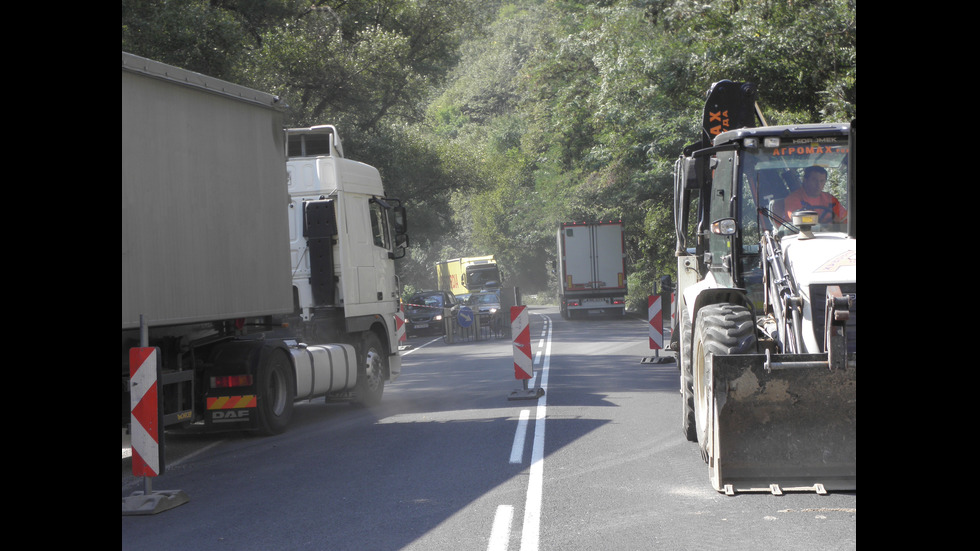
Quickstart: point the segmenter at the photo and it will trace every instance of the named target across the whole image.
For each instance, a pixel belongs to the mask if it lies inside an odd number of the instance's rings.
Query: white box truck
[[[623,317],[625,313],[625,296],[627,292],[623,227],[621,220],[605,222],[561,223],[557,236],[559,291],[559,302],[561,315],[568,320],[574,317],[602,314]]]

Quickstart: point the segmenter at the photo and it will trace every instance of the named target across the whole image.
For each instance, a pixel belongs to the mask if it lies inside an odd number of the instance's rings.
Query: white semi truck
[[[623,227],[621,221],[583,223],[561,223],[557,236],[559,291],[559,305],[562,316],[568,319],[578,315],[603,314],[625,316],[625,296],[627,292]]]
[[[280,433],[288,426],[295,401],[319,397],[377,404],[387,382],[397,379],[401,368],[396,329],[400,293],[393,263],[408,245],[405,211],[398,200],[387,198],[376,168],[344,158],[339,133],[331,126],[284,130],[279,99],[275,96],[122,52],[122,274],[123,424],[129,423],[129,350],[134,347],[157,347],[162,426],[202,423],[208,428]]]

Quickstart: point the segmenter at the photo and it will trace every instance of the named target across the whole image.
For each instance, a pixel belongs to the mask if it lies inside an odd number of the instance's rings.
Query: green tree
[[[508,283],[536,293],[548,287],[558,224],[564,221],[622,219],[626,230],[631,305],[641,305],[661,276],[673,273],[672,174],[675,158],[698,134],[705,91],[721,78],[758,83],[762,108],[771,124],[844,121],[856,116],[856,0],[775,1],[771,0],[491,0],[123,0],[123,50],[277,94],[286,101],[288,125],[334,124],[340,129],[348,156],[379,167],[389,195],[401,198],[410,211],[411,254],[398,264],[403,282],[418,288],[435,286],[434,262],[461,255],[494,254],[502,262]]]

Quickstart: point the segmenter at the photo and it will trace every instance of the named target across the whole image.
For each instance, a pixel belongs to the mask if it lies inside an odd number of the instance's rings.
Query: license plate
[[[429,324],[427,323],[417,323],[413,326],[416,328],[427,328]]]

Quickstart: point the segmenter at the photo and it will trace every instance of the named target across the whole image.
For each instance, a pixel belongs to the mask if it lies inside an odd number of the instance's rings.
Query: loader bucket
[[[847,369],[830,370],[825,354],[783,355],[713,355],[711,362],[714,398],[714,410],[708,460],[714,489],[728,493],[762,491],[779,494],[783,491],[809,491],[856,490],[856,362],[851,362]]]

